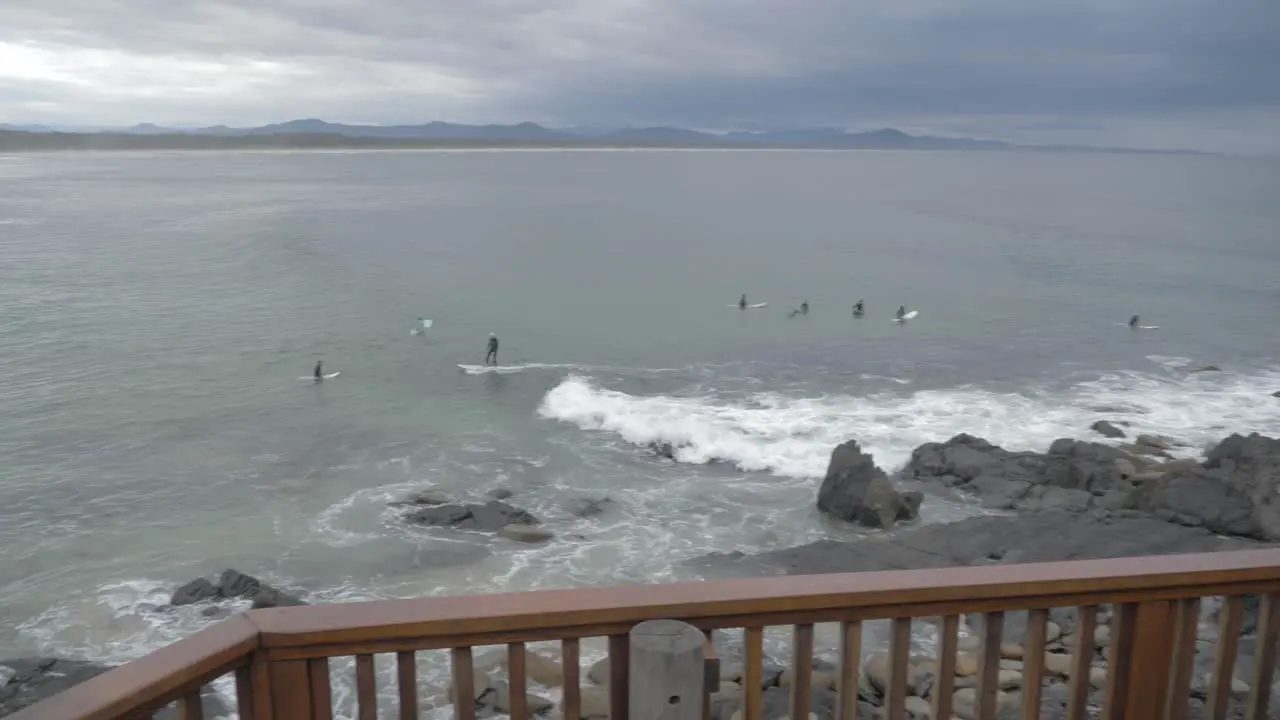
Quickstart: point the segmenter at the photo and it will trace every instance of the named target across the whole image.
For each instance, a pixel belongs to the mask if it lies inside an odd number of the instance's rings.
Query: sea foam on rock
[[[208,601],[217,601],[235,599],[250,599],[254,609],[282,606],[294,606],[308,604],[303,601],[263,582],[257,578],[229,568],[221,574],[215,584],[206,578],[198,578],[176,589],[171,597],[170,606],[188,605]]]
[[[849,441],[840,445],[833,451],[826,475],[818,493],[817,506],[821,511],[843,520],[877,528],[890,528],[898,522],[916,518],[924,495],[918,491],[899,492],[885,473],[876,465],[870,455],[862,452],[856,441]]]

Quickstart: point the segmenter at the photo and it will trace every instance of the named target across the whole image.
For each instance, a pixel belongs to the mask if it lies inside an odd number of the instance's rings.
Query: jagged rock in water
[[[482,504],[453,504],[424,508],[405,515],[407,521],[418,524],[464,530],[475,530],[491,532],[497,532],[507,525],[539,525],[540,521],[536,517],[524,510],[500,501],[492,501]]]
[[[251,599],[255,609],[272,607],[305,605],[306,603],[263,582],[257,578],[229,568],[221,574],[216,585],[205,578],[198,578],[176,589],[171,597],[170,605],[175,606],[187,605],[207,601],[217,601],[242,598]]]
[[[837,447],[832,455],[826,475],[819,491],[817,505],[820,510],[841,519],[870,527],[889,528],[900,521],[915,519],[923,497],[919,492],[899,493],[884,472],[876,466],[870,455],[862,453],[856,441],[849,441]]]

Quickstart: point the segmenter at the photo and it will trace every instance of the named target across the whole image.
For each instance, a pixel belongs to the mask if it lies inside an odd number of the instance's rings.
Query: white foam
[[[502,366],[494,366],[459,364],[459,368],[469,375],[495,374],[510,374],[522,372],[528,370],[549,369],[568,370],[579,369],[575,365],[565,364],[531,363],[518,365]]]
[[[943,441],[965,431],[1014,450],[1043,450],[1058,437],[1079,437],[1102,441],[1087,430],[1092,422],[1103,418],[1130,422],[1133,431],[1168,435],[1189,445],[1182,454],[1192,455],[1231,432],[1280,434],[1280,404],[1270,395],[1280,384],[1280,370],[1270,369],[1247,374],[1211,373],[1170,377],[1145,373],[1116,373],[1079,383],[1063,392],[1033,388],[1019,393],[1002,393],[975,387],[920,391],[907,395],[882,393],[865,396],[839,395],[807,398],[761,393],[734,400],[707,394],[695,397],[637,396],[598,387],[585,377],[571,376],[547,393],[538,411],[542,416],[578,425],[582,429],[612,432],[631,444],[671,443],[680,462],[703,463],[719,458],[747,471],[765,471],[796,478],[822,477],[833,446],[855,438],[887,469],[900,467],[920,443]]]

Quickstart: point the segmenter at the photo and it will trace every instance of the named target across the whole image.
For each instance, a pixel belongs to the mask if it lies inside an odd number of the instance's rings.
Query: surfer
[[[497,359],[499,344],[496,334],[491,333],[489,336],[487,348],[487,353],[485,359],[485,365],[497,365]]]
[[[323,381],[322,359],[321,361],[318,361],[314,369],[314,379],[317,383]]]
[[[807,300],[802,302],[800,309],[801,314],[807,315],[809,312],[809,305]]]
[[[1139,315],[1133,315],[1130,319],[1128,325],[1131,329],[1137,329],[1139,322]]]
[[[896,316],[897,319],[902,320],[907,312],[905,305],[901,305],[897,311]]]
[[[738,306],[740,310],[744,310],[748,307],[747,300],[747,294],[742,294],[739,301]]]
[[[853,314],[856,316],[860,316],[864,314],[864,302],[860,299],[853,307]]]

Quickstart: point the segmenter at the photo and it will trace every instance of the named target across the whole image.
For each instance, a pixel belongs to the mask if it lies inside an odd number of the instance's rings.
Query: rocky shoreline
[[[1176,441],[1143,434],[1120,446],[1069,439],[1057,440],[1045,453],[1008,451],[969,434],[918,447],[905,467],[891,477],[852,441],[836,448],[815,502],[822,513],[878,531],[850,541],[829,540],[757,554],[709,554],[684,563],[688,569],[709,578],[908,569],[1217,551],[1262,547],[1280,542],[1280,441],[1257,434],[1229,436],[1198,459],[1173,459]],[[493,533],[517,542],[548,543],[557,537],[537,516],[505,502],[512,493],[496,490],[485,503],[456,503],[427,489],[397,503],[409,524]],[[103,665],[51,658],[0,660],[0,718],[106,670]],[[228,570],[214,581],[202,577],[175,589],[169,605],[207,604],[204,614],[214,617],[229,613],[235,602],[260,607],[304,604],[302,600],[237,571]],[[1065,716],[1065,678],[1075,621],[1071,609],[1054,609],[1042,718]],[[506,714],[505,654],[476,657],[476,703],[483,716]],[[1025,613],[1006,616],[1006,639],[1001,666],[1001,707],[1018,708],[1022,657],[1018,627],[1025,627]],[[556,716],[556,703],[546,696],[563,681],[563,670],[555,657],[531,651],[528,662],[531,710]],[[721,689],[713,698],[713,720],[735,720],[742,692],[740,666],[730,660],[739,650],[725,634]],[[1203,603],[1190,717],[1204,717],[1202,701],[1216,630],[1214,601]],[[979,504],[991,513],[944,524],[915,525],[921,504],[937,497]],[[887,657],[864,649],[860,698],[870,713],[882,707]],[[955,717],[971,718],[976,664],[966,635],[957,664]],[[912,661],[910,717],[924,718],[933,683],[934,660],[923,653]],[[785,718],[790,673],[772,661],[765,674],[765,719]],[[830,664],[815,660],[813,717],[826,720],[834,715],[836,674]],[[607,716],[607,671],[586,667],[582,698],[583,718]],[[1251,606],[1236,672],[1234,718],[1252,665],[1256,603]],[[1091,679],[1103,679],[1109,632],[1105,611],[1094,637]],[[609,498],[581,498],[567,512],[584,517],[606,511]],[[1092,430],[1107,439],[1124,439],[1125,429],[1100,421]],[[228,711],[216,696],[206,696],[206,716],[216,717]],[[1280,685],[1275,686],[1273,707],[1280,708]]]

